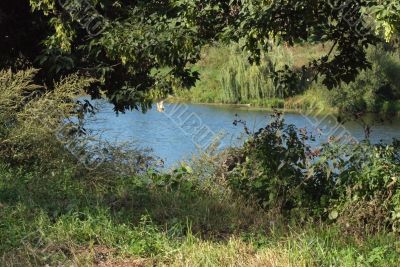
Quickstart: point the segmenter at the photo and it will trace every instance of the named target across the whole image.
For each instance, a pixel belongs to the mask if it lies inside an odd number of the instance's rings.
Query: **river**
[[[271,120],[272,112],[234,106],[190,104],[165,104],[165,113],[160,113],[154,108],[144,114],[139,111],[132,111],[116,115],[111,104],[101,101],[94,101],[99,111],[87,121],[86,127],[91,130],[101,132],[101,138],[112,143],[134,142],[139,147],[152,149],[154,155],[160,158],[165,162],[165,166],[171,166],[181,160],[188,159],[217,138],[221,139],[220,148],[241,144],[246,137],[243,126],[239,124],[236,126],[232,123],[237,119],[245,121],[250,131],[258,130]],[[295,113],[285,113],[284,118],[287,123],[293,124],[299,128],[305,128],[310,133],[317,137],[316,143],[325,142],[331,133],[335,135],[345,132],[361,141],[365,136],[362,123],[358,121],[347,122],[343,125],[337,124],[334,116],[322,114],[318,115]],[[400,118],[396,118],[391,121],[378,122],[370,116],[369,118],[363,119],[372,125],[371,129],[370,140],[375,143],[380,141],[389,142],[394,138],[400,138]]]

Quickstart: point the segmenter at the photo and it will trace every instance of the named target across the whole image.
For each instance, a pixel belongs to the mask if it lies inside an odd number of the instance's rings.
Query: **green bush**
[[[373,47],[368,49],[368,59],[372,64],[371,69],[365,70],[360,73],[354,82],[347,84],[343,84],[338,88],[334,90],[334,94],[332,95],[333,105],[341,109],[342,111],[351,113],[364,111],[371,112],[393,113],[395,110],[392,108],[388,108],[388,104],[394,107],[393,102],[400,99],[400,79],[398,74],[400,73],[400,57],[398,53],[385,50],[382,46],[378,47]]]
[[[50,162],[57,165],[61,164],[62,160],[71,160],[71,157],[56,136],[62,132],[65,133],[79,132],[79,124],[73,123],[69,120],[74,116],[84,115],[79,113],[79,103],[74,99],[84,94],[84,89],[88,87],[95,80],[74,75],[71,75],[63,79],[51,90],[42,86],[35,84],[34,80],[38,70],[30,69],[14,73],[10,70],[6,71],[0,71],[0,120],[2,130],[0,130],[0,156],[3,160],[13,164],[34,164],[38,162],[45,163],[49,158],[54,159]],[[66,123],[67,119],[71,123]]]
[[[312,150],[308,144],[309,139],[304,131],[292,125],[286,125],[280,116],[274,115],[274,120],[264,128],[253,134],[240,151],[234,152],[240,155],[237,165],[229,175],[228,180],[229,184],[233,190],[247,198],[256,200],[264,209],[275,210],[280,214],[296,220],[308,218],[312,220],[329,219],[347,225],[353,229],[375,232],[385,230],[400,231],[400,152],[398,142],[388,145],[374,145],[364,142],[357,144],[349,143],[345,144],[335,141],[323,145],[319,148]]]
[[[362,143],[350,146],[326,145],[321,159],[327,167],[329,163],[333,164],[332,180],[334,181],[334,192],[333,196],[330,200],[329,209],[331,219],[338,219],[340,223],[355,231],[363,230],[369,232],[373,232],[387,230],[391,230],[395,232],[400,232],[400,160],[399,155],[400,151],[396,141],[391,145],[372,145],[368,143]]]
[[[323,169],[318,167],[313,169],[312,162],[316,155],[307,144],[308,138],[307,134],[303,131],[299,132],[297,128],[293,125],[286,125],[280,115],[273,115],[273,121],[264,128],[253,134],[243,147],[242,152],[243,162],[232,171],[228,177],[229,182],[232,188],[248,198],[256,200],[264,209],[271,210],[276,210],[280,213],[287,214],[295,212],[304,218],[308,215],[306,211],[310,209],[318,209],[322,200],[330,194],[333,183],[327,176]]]

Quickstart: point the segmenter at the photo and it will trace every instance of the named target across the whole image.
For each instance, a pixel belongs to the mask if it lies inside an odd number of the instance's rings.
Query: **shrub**
[[[279,214],[302,221],[308,216],[313,220],[321,219],[334,221],[338,220],[342,225],[358,231],[365,231],[375,232],[385,229],[389,229],[398,232],[400,224],[400,172],[399,141],[395,141],[392,145],[373,145],[368,142],[354,143],[341,143],[341,139],[324,144],[319,148],[311,149],[308,137],[304,130],[298,129],[292,125],[286,125],[279,115],[273,115],[274,120],[268,125],[252,135],[240,151],[234,151],[238,155],[237,165],[228,176],[229,185],[236,192],[247,198],[256,200],[264,209],[277,211]]]
[[[397,53],[386,51],[382,46],[369,48],[368,53],[368,59],[372,64],[371,69],[366,70],[361,72],[354,82],[348,84],[344,84],[335,90],[332,96],[333,104],[345,112],[351,112],[351,113],[363,111],[374,112],[388,112],[392,113],[393,110],[387,108],[385,102],[388,101],[392,101],[400,99],[400,81],[398,73],[400,72],[400,58]]]
[[[369,232],[374,232],[386,229],[400,232],[400,161],[398,156],[400,151],[395,141],[392,145],[372,145],[367,142],[351,146],[325,146],[325,151],[322,160],[327,164],[332,162],[335,172],[331,175],[335,184],[333,197],[331,198],[329,207],[331,219],[338,219],[341,224],[354,231],[365,230]]]
[[[241,151],[243,160],[230,174],[228,178],[230,184],[233,189],[249,198],[256,200],[264,209],[272,209],[285,214],[296,211],[305,219],[306,210],[310,208],[319,208],[319,204],[330,191],[332,183],[321,168],[312,168],[311,164],[318,151],[312,151],[311,147],[307,144],[309,138],[304,130],[298,131],[294,125],[286,125],[280,115],[278,114],[273,116],[273,121],[268,125],[252,135],[249,141],[247,141]]]
[[[1,138],[0,143],[1,148],[0,157],[10,163],[17,164],[32,164],[39,161],[45,162],[50,158],[55,165],[60,164],[63,157],[66,161],[68,158],[60,142],[56,139],[57,134],[71,132],[78,129],[78,125],[66,120],[71,119],[72,116],[77,116],[80,108],[79,103],[75,101],[78,96],[84,94],[84,88],[88,87],[93,81],[92,79],[81,78],[76,75],[72,75],[65,78],[55,86],[52,90],[48,90],[44,87],[34,83],[34,78],[38,70],[30,69],[27,70],[14,73],[10,71],[0,71],[0,118],[2,122]]]
[[[74,74],[61,79],[53,88],[48,88],[35,84],[34,80],[38,70],[29,69],[14,73],[10,71],[0,71],[0,160],[12,165],[27,168],[41,168],[43,172],[57,171],[70,166],[78,173],[86,173],[91,170],[90,178],[94,181],[104,179],[112,184],[112,178],[116,174],[129,176],[146,171],[149,166],[153,166],[155,161],[148,149],[138,149],[132,142],[121,145],[112,145],[100,139],[92,132],[86,131],[84,126],[85,116],[89,113],[94,113],[95,109],[88,100],[82,100],[81,96],[85,95],[85,91],[95,80]]]

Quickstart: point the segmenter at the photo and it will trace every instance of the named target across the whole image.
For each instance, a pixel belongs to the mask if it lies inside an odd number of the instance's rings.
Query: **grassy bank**
[[[321,224],[295,225],[290,226],[248,204],[244,201],[213,193],[198,184],[177,188],[140,184],[144,177],[124,177],[112,182],[113,186],[106,189],[103,184],[88,182],[89,173],[76,178],[73,170],[64,170],[50,175],[24,170],[14,170],[1,164],[0,179],[0,236],[2,241],[0,247],[0,265],[5,266],[68,266],[72,264],[82,266],[286,266],[397,266],[400,253],[400,241],[395,234],[381,234],[368,236],[344,235],[338,227]]]
[[[246,54],[235,46],[215,46],[204,49],[201,61],[193,67],[201,73],[201,80],[197,82],[196,86],[190,90],[180,89],[175,89],[174,101],[181,101],[199,103],[245,104],[257,107],[272,108],[291,110],[324,110],[328,112],[334,112],[339,110],[344,113],[363,112],[387,114],[400,114],[400,82],[396,74],[400,71],[400,60],[399,55],[383,48],[371,48],[368,53],[368,58],[372,64],[371,69],[362,71],[355,82],[348,84],[343,84],[338,88],[330,90],[317,81],[307,85],[300,85],[298,92],[290,92],[273,81],[272,73],[281,70],[286,65],[295,70],[300,68],[309,61],[315,60],[326,54],[329,49],[329,44],[312,45],[308,44],[291,47],[274,47],[269,54],[263,56],[260,66],[255,66],[248,63]]]

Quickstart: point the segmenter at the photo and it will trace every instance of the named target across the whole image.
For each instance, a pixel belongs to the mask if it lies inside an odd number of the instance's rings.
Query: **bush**
[[[330,194],[332,186],[332,181],[328,179],[326,173],[319,167],[313,168],[312,162],[317,155],[317,151],[312,151],[307,142],[309,138],[304,130],[298,131],[294,125],[286,125],[280,115],[278,114],[273,116],[273,121],[268,125],[252,135],[249,141],[248,140],[241,151],[243,160],[230,174],[228,178],[231,186],[235,191],[239,192],[247,197],[255,200],[265,209],[271,210],[276,210],[280,213],[286,214],[297,211],[302,218],[306,217],[307,210],[312,209],[318,209],[323,198]]]
[[[369,48],[368,53],[368,59],[372,64],[372,68],[361,72],[354,82],[348,84],[344,84],[335,90],[332,97],[333,105],[341,109],[342,111],[351,113],[363,111],[374,112],[388,112],[392,113],[393,110],[381,106],[387,101],[391,102],[400,99],[400,79],[398,74],[400,71],[400,58],[398,53],[387,51],[382,47],[377,47]]]
[[[273,73],[283,69],[286,64],[293,70],[301,70],[302,65],[326,54],[330,46],[322,44],[306,45],[298,45],[288,48],[284,48],[280,46],[275,47],[268,53],[263,56],[259,65],[253,65],[248,62],[247,54],[239,49],[237,45],[232,44],[228,46],[216,46],[208,47],[203,50],[201,61],[193,67],[201,72],[202,78],[190,91],[182,89],[174,90],[178,99],[195,102],[234,103],[250,104],[264,107],[312,110],[334,110],[352,114],[362,112],[369,112],[389,114],[397,113],[400,109],[396,101],[400,101],[400,58],[399,54],[383,46],[370,47],[367,52],[367,57],[371,64],[371,68],[360,72],[354,81],[348,84],[342,83],[339,87],[329,90],[317,78],[313,83],[309,83],[311,73],[306,73],[303,80],[293,81],[296,88],[292,93],[288,91],[285,85],[276,84],[273,78]]]
[[[367,142],[356,144],[333,141],[313,150],[309,146],[309,138],[303,129],[298,130],[292,125],[286,125],[279,115],[274,115],[274,120],[264,128],[253,134],[240,151],[235,153],[240,155],[236,166],[228,177],[229,184],[233,190],[247,198],[256,200],[264,209],[277,211],[279,214],[302,221],[309,216],[312,220],[327,219],[334,221],[338,220],[344,225],[353,229],[361,229],[373,232],[388,229],[398,232],[400,223],[400,174],[399,141],[395,142],[391,145],[372,145]]]
[[[41,161],[43,163],[50,159],[53,164],[60,165],[62,159],[69,160],[70,158],[57,137],[60,133],[72,136],[72,132],[79,133],[80,128],[78,124],[67,121],[74,116],[78,116],[80,105],[74,100],[79,96],[84,94],[84,89],[94,81],[74,75],[65,78],[51,90],[49,90],[42,86],[34,84],[34,80],[37,70],[31,69],[14,73],[10,71],[0,71],[0,105],[1,135],[0,144],[1,148],[0,157],[10,163],[15,164],[34,164]]]
[[[355,145],[346,147],[342,146],[326,146],[322,160],[324,160],[326,165],[331,162],[336,171],[332,173],[332,178],[335,184],[334,189],[334,194],[330,201],[329,209],[331,219],[338,219],[340,223],[353,231],[361,231],[374,232],[384,230],[391,230],[396,232],[400,232],[400,160],[398,156],[400,151],[395,141],[392,145],[372,145],[368,143],[362,143]]]
[[[85,91],[95,80],[80,76],[76,74],[65,77],[52,88],[47,88],[34,83],[37,72],[34,68],[14,73],[10,71],[0,71],[0,160],[14,166],[21,166],[35,168],[40,168],[44,171],[59,170],[61,166],[72,166],[82,172],[88,172],[84,168],[97,169],[91,177],[98,179],[106,179],[116,173],[129,176],[145,171],[156,162],[150,151],[145,149],[138,149],[134,144],[112,145],[98,138],[94,133],[86,131],[84,127],[85,116],[89,113],[94,113],[95,109],[88,100],[82,100],[78,97],[85,95]]]

